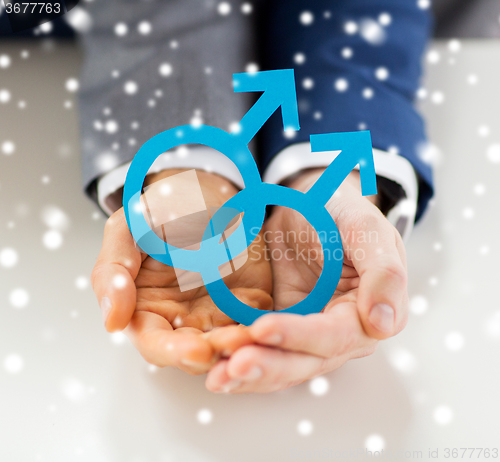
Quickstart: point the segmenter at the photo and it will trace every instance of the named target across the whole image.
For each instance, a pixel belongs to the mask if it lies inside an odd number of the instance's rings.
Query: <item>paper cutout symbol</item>
[[[263,183],[253,157],[247,146],[268,118],[281,106],[284,129],[298,131],[299,127],[294,71],[287,69],[252,73],[233,74],[234,92],[263,92],[260,98],[246,114],[232,133],[210,126],[180,126],[163,132],[148,140],[140,149],[134,158],[128,171],[124,189],[123,204],[127,222],[133,237],[142,250],[156,260],[176,268],[200,273],[210,296],[219,309],[239,323],[249,325],[259,317],[269,312],[253,308],[238,300],[226,286],[218,268],[246,250],[256,237],[249,230],[262,228],[267,205],[280,205],[296,210],[304,216],[318,233],[324,254],[343,255],[342,243],[338,240],[332,241],[323,237],[338,232],[337,226],[325,206],[347,175],[359,164],[362,195],[375,195],[377,191],[370,133],[366,131],[310,135],[311,152],[341,151],[309,191],[304,193],[283,186]],[[140,199],[143,183],[150,167],[158,156],[168,150],[184,144],[200,144],[213,148],[228,157],[240,171],[245,187],[216,212],[208,224],[199,250],[186,250],[172,246],[158,237],[150,228],[141,210]],[[313,290],[300,302],[278,313],[294,313],[303,315],[320,312],[332,297],[340,279],[343,263],[342,258],[325,258],[321,274]],[[221,243],[221,237],[228,223],[237,215],[244,212],[243,218],[236,231]]]

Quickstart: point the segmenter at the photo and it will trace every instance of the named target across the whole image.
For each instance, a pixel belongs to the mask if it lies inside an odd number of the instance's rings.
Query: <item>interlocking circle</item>
[[[160,133],[146,142],[137,153],[127,173],[123,201],[126,219],[133,237],[142,250],[157,261],[176,268],[200,273],[210,296],[219,309],[239,323],[248,325],[267,312],[250,307],[237,299],[224,283],[219,271],[219,267],[244,252],[257,236],[248,231],[262,228],[267,205],[280,205],[296,210],[304,216],[318,233],[325,258],[322,272],[314,288],[305,299],[280,313],[294,313],[303,315],[320,312],[332,297],[341,276],[343,260],[343,251],[340,239],[329,239],[325,236],[339,236],[336,224],[324,206],[316,201],[313,196],[285,187],[263,183],[253,157],[246,144],[236,136],[214,127],[204,125],[197,127],[185,125]],[[214,215],[207,226],[199,250],[187,250],[172,246],[161,239],[151,230],[142,212],[140,198],[144,180],[151,166],[158,156],[166,151],[183,144],[201,144],[212,148],[227,156],[238,167],[246,187],[229,200]],[[220,242],[224,229],[235,216],[244,212],[241,224],[224,242]]]

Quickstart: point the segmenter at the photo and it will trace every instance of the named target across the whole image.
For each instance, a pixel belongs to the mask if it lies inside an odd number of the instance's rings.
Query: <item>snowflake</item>
[[[445,336],[444,340],[444,344],[446,348],[452,351],[457,351],[461,349],[463,347],[464,343],[464,339],[463,335],[459,332],[450,332]]]
[[[431,100],[433,104],[439,105],[443,103],[445,99],[445,98],[444,94],[440,91],[434,91],[431,95]]]
[[[490,128],[486,125],[482,125],[478,127],[478,135],[481,137],[487,137],[490,133]]]
[[[41,214],[41,218],[44,223],[48,228],[63,231],[68,230],[70,222],[68,216],[63,210],[56,206],[51,205],[43,208]]]
[[[114,120],[108,120],[105,124],[105,131],[111,134],[113,134],[117,132],[119,128],[119,127],[118,123]]]
[[[417,367],[417,362],[413,354],[409,351],[403,348],[399,347],[389,353],[389,361],[394,368],[400,372],[407,374],[413,373]]]
[[[44,233],[42,240],[45,247],[50,250],[55,250],[59,248],[60,248],[63,243],[63,237],[61,233],[57,230],[49,230]]]
[[[303,11],[299,16],[299,20],[302,25],[307,26],[311,25],[314,21],[314,16],[312,12],[308,11]]]
[[[258,64],[251,62],[253,63],[249,63],[246,65],[245,72],[252,74],[256,73],[259,71],[259,67]]]
[[[212,412],[208,409],[204,408],[205,409],[200,409],[197,414],[197,419],[200,424],[205,425],[206,425],[212,422],[213,418],[213,416]]]
[[[387,68],[383,67],[380,67],[375,70],[375,77],[380,80],[382,81],[387,80],[387,79],[389,76],[389,72]]]
[[[304,89],[309,90],[313,88],[314,86],[314,81],[312,78],[308,77],[302,81],[302,85]]]
[[[11,292],[9,296],[9,300],[11,304],[13,307],[21,309],[26,307],[29,302],[30,298],[29,293],[23,288],[16,288]]]
[[[439,52],[436,50],[430,50],[427,54],[427,61],[431,64],[436,64],[440,61],[441,57]]]
[[[478,79],[477,75],[473,74],[470,74],[467,78],[467,82],[471,85],[476,85],[478,83]]]
[[[390,25],[392,21],[392,17],[389,13],[385,12],[384,12],[380,14],[378,18],[379,23],[383,26],[388,26]]]
[[[385,42],[386,38],[386,32],[379,23],[371,19],[365,19],[360,22],[360,34],[362,38],[372,45],[381,45]]]
[[[123,36],[127,34],[128,32],[128,25],[122,22],[121,23],[117,23],[114,28],[114,31],[117,36]]]
[[[77,32],[84,33],[88,32],[91,30],[93,22],[91,15],[87,11],[82,8],[77,6],[72,9],[66,14],[65,19]]]
[[[127,278],[124,276],[120,274],[113,276],[112,282],[113,286],[118,289],[122,289],[126,286],[127,282]]]
[[[305,54],[299,52],[294,55],[293,59],[296,64],[301,65],[305,63],[306,59],[306,58]]]
[[[446,425],[450,423],[453,419],[453,411],[449,407],[445,405],[441,405],[436,408],[434,412],[434,420],[440,425]]]
[[[84,290],[89,287],[89,283],[90,285],[88,278],[85,276],[80,276],[75,279],[75,284],[76,288],[80,290]]]
[[[475,194],[479,196],[484,195],[486,188],[484,185],[485,184],[477,183],[473,188],[474,195]]]
[[[159,66],[159,72],[161,76],[166,77],[170,76],[172,73],[173,69],[171,64],[169,63],[164,63]]]
[[[241,5],[241,10],[243,14],[248,14],[252,13],[253,9],[253,8],[252,4],[248,3],[245,3]]]
[[[138,90],[138,86],[136,82],[132,81],[129,81],[124,84],[124,92],[130,95],[136,94]]]
[[[374,94],[374,92],[372,88],[366,87],[368,88],[363,89],[362,95],[365,99],[369,99],[373,98]]]
[[[419,316],[427,312],[429,304],[427,299],[422,295],[414,295],[410,300],[409,308],[411,313]],[[440,250],[441,248],[441,243],[436,243],[439,244],[438,249],[437,249],[435,244],[435,250]]]
[[[417,2],[417,6],[421,9],[428,9],[431,5],[431,0],[418,0]]]
[[[11,94],[9,90],[5,89],[1,89],[0,92],[0,103],[5,104],[9,102],[11,98]]]
[[[3,142],[1,147],[2,151],[5,155],[10,155],[14,153],[15,151],[15,145],[12,141],[8,140]]]
[[[8,68],[11,64],[11,59],[9,55],[3,54],[1,55],[0,56],[0,68]]]
[[[309,382],[309,389],[312,394],[316,396],[322,396],[326,394],[328,392],[329,388],[329,384],[328,380],[324,377],[320,376],[322,377],[317,377],[313,379]]]
[[[86,389],[82,382],[77,379],[73,378],[69,378],[64,380],[61,387],[63,393],[68,400],[77,402],[82,400],[85,396],[86,392]]]
[[[345,59],[349,59],[353,56],[353,52],[352,48],[348,47],[343,47],[341,51],[341,56]]]
[[[453,39],[448,42],[448,48],[452,53],[456,53],[460,51],[461,49],[461,42],[457,39]]]
[[[229,15],[231,11],[231,5],[227,2],[220,2],[217,7],[217,10],[220,15],[225,16]]]
[[[334,83],[334,88],[339,92],[345,92],[349,87],[349,82],[344,78],[338,78]]]
[[[385,447],[385,442],[382,436],[381,436],[377,434],[373,434],[369,436],[368,436],[365,441],[365,446],[368,451],[374,452],[378,452],[382,451]]]
[[[74,92],[78,91],[79,87],[79,81],[75,78],[70,78],[66,81],[65,86],[67,91],[70,92]]]
[[[489,161],[493,163],[500,163],[500,144],[491,144],[487,149],[486,156]]]
[[[143,35],[148,35],[150,34],[152,30],[152,26],[150,22],[146,21],[142,21],[138,24],[137,28],[139,33]]]
[[[9,354],[4,360],[4,367],[7,372],[11,374],[16,374],[22,371],[24,367],[24,361],[22,357],[18,354],[12,353],[14,354]]]
[[[307,420],[301,420],[297,425],[297,430],[300,435],[305,436],[309,436],[313,431],[313,425],[311,421]]]
[[[12,248],[6,247],[7,248],[3,248],[0,252],[0,266],[4,267],[5,268],[11,268],[15,266],[18,262],[18,254],[16,250]]]
[[[352,35],[357,33],[358,31],[358,26],[356,22],[352,21],[347,21],[344,25],[344,30],[348,35]]]

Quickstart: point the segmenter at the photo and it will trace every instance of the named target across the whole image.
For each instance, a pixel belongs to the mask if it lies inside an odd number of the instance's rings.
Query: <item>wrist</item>
[[[307,192],[323,173],[326,168],[318,168],[314,169],[310,169],[300,172],[292,178],[286,183],[286,186],[303,192]],[[361,194],[361,183],[359,171],[353,169],[341,184],[338,190],[340,192],[357,195]],[[379,199],[378,195],[364,196],[369,201],[378,207],[379,205]]]
[[[201,170],[196,170],[196,173],[207,207],[219,207],[236,194],[239,190],[230,181],[217,174],[208,172]],[[156,182],[169,177],[193,169],[166,169],[154,174],[148,175],[144,182],[144,186],[148,186]]]

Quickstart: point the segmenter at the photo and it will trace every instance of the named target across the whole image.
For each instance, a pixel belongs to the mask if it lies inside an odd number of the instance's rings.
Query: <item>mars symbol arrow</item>
[[[352,169],[359,165],[363,196],[377,193],[370,132],[366,131],[310,135],[312,152],[341,151],[310,190],[306,193],[282,186],[262,182],[257,166],[247,145],[270,116],[281,107],[284,130],[300,130],[293,70],[288,69],[233,75],[234,92],[260,91],[264,92],[231,133],[211,126],[180,126],[163,132],[148,140],[140,149],[134,158],[128,171],[124,189],[123,202],[126,219],[132,235],[141,249],[158,261],[176,268],[200,273],[210,296],[219,309],[239,323],[249,325],[259,317],[269,312],[253,308],[238,300],[225,284],[219,272],[219,267],[244,252],[257,236],[248,230],[260,229],[264,223],[266,205],[280,205],[296,210],[304,216],[318,233],[324,254],[343,256],[341,241],[320,238],[334,232],[339,236],[337,227],[325,205]],[[183,144],[201,144],[212,148],[227,156],[238,167],[246,187],[230,199],[214,215],[207,226],[199,250],[188,250],[175,247],[162,240],[151,230],[142,212],[140,198],[144,180],[152,164],[160,154]],[[314,288],[305,299],[280,313],[310,314],[322,311],[333,295],[341,276],[343,258],[325,258],[321,274]],[[225,240],[221,239],[227,226],[235,216],[245,212],[237,229]]]

